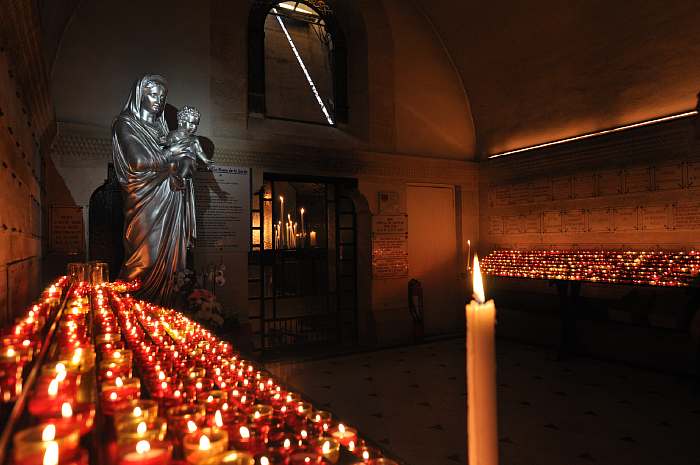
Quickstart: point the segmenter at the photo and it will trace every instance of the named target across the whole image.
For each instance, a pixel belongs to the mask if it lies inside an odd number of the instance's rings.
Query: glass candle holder
[[[53,444],[58,445],[58,454],[61,461],[72,459],[77,455],[79,448],[80,433],[79,428],[65,425],[45,424],[25,429],[16,433],[13,438],[14,465],[43,465],[44,455],[47,449]]]
[[[129,401],[115,410],[113,415],[114,417],[115,426],[122,422],[132,421],[136,419],[147,420],[155,419],[158,415],[158,403],[152,400],[138,399]]]
[[[339,460],[340,456],[340,444],[337,440],[330,438],[325,438],[327,439],[322,439],[316,442],[314,450],[332,464],[336,464]]]
[[[326,411],[322,410],[317,410],[310,415],[310,419],[312,423],[317,435],[321,435],[329,430],[330,425],[332,421],[332,416],[331,412]]]
[[[207,460],[220,454],[227,450],[228,446],[228,434],[223,430],[208,428],[204,428],[194,433],[185,435],[183,441],[183,450],[186,461],[191,464],[196,465],[201,464]]]
[[[188,422],[191,421],[195,423],[198,427],[204,424],[206,417],[206,412],[204,406],[200,405],[179,405],[167,409],[167,421],[172,432],[177,436],[181,437],[188,432]]]
[[[197,401],[204,404],[207,413],[212,413],[220,409],[222,404],[226,402],[228,398],[228,394],[226,391],[218,390],[213,390],[201,393],[197,395]]]
[[[205,460],[201,465],[255,465],[255,461],[254,456],[248,453],[241,451],[229,450],[229,451],[216,455]]]
[[[332,437],[345,447],[347,447],[351,441],[357,444],[357,430],[353,428],[345,426],[344,424],[340,423],[331,433]]]
[[[139,399],[141,394],[140,387],[140,382],[139,378],[117,378],[113,381],[108,381],[103,383],[100,398],[104,414],[111,415],[117,410],[125,406],[128,401]]]
[[[117,439],[118,443],[137,442],[141,440],[156,441],[163,441],[167,432],[167,422],[161,418],[155,418],[150,420],[138,419],[133,419],[129,421],[125,421],[115,425]]]
[[[173,445],[167,441],[157,441],[141,440],[135,443],[122,444],[119,448],[117,454],[117,465],[167,465],[171,463]]]
[[[115,379],[118,377],[125,378],[130,378],[132,375],[132,366],[131,361],[124,359],[119,361],[115,360],[103,361],[99,364],[98,373],[98,379],[101,381],[107,381]]]

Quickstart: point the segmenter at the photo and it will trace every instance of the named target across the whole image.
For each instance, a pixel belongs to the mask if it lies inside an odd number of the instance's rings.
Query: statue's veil
[[[135,81],[132,87],[128,98],[122,110],[122,114],[126,113],[140,121],[141,103],[144,89],[149,82],[161,83],[167,91],[168,85],[167,81],[163,76],[155,74],[148,74]],[[165,111],[163,109],[156,119],[156,123],[164,134],[168,134],[168,128],[165,119]]]

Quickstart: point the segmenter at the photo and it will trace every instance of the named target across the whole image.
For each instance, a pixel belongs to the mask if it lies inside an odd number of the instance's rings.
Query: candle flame
[[[65,401],[62,405],[61,410],[61,414],[62,418],[68,418],[72,417],[73,413],[72,407],[71,407],[70,403],[66,402]]]
[[[117,393],[113,391],[113,392],[110,393],[109,398],[109,399],[113,401],[117,399]]]
[[[197,428],[196,424],[191,420],[188,420],[187,425],[188,430],[191,434],[192,433],[196,432]]]
[[[344,424],[340,423],[338,426],[338,432],[344,435],[346,430]]]
[[[370,456],[369,452],[365,450],[364,452],[363,450],[362,456],[363,460],[367,460],[371,457]]]
[[[210,403],[214,401],[214,397],[211,395],[209,395],[206,400],[207,403]]]
[[[146,433],[147,431],[147,424],[144,422],[139,422],[139,423],[137,426],[137,433],[140,435],[142,435]]]
[[[244,426],[241,426],[239,429],[239,433],[242,439],[249,439],[250,437],[250,432],[248,428]]]
[[[43,465],[58,465],[59,459],[59,450],[58,443],[54,441],[50,441],[47,445],[44,453],[43,460]]]
[[[49,441],[53,441],[55,438],[56,432],[56,428],[54,424],[49,424],[43,429],[42,434],[42,441],[46,442]]]
[[[330,442],[328,441],[323,442],[322,451],[323,454],[327,454],[330,453]]]
[[[52,379],[48,386],[47,392],[49,396],[54,397],[57,395],[58,391],[59,383],[58,379]]]
[[[304,461],[305,463],[309,463],[311,462],[311,458],[307,456],[308,457],[305,457]]]
[[[121,387],[123,386],[123,382],[120,376],[115,379],[115,384],[117,387]]]
[[[216,410],[215,415],[215,425],[220,428],[224,427],[223,426],[223,422],[222,415],[220,410]]]
[[[145,440],[142,440],[136,443],[136,452],[139,454],[143,454],[150,451],[151,447],[149,441]]]
[[[259,419],[261,415],[259,411],[255,411],[253,417],[254,415],[254,419],[258,420]]]
[[[308,435],[307,431],[305,430],[301,430],[300,434],[302,438],[303,439],[307,439]]]
[[[348,444],[348,450],[352,452],[355,448],[355,442],[351,440]]]
[[[199,450],[205,451],[211,449],[211,443],[209,439],[206,435],[202,435],[200,438],[199,443]]]
[[[270,461],[269,460],[266,456],[262,456],[260,459],[260,465],[270,465]]]
[[[283,446],[285,449],[289,449],[291,445],[291,442],[288,438],[284,440]]]
[[[6,354],[7,352],[7,357],[14,357],[16,354],[15,350],[11,347],[9,349],[8,347]]]
[[[137,417],[139,417],[143,415],[142,409],[138,406],[137,406],[133,409],[132,416]]]
[[[473,276],[473,292],[476,299],[478,303],[484,303],[485,297],[483,282],[482,276],[480,270],[479,262],[477,254],[474,255]]]

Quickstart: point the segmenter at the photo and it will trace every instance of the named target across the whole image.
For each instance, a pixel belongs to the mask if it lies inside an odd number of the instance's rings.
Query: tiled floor
[[[559,362],[547,350],[510,342],[498,341],[498,358],[500,463],[504,465],[575,465],[579,464],[644,465],[700,465],[700,398],[692,394],[688,381],[665,375],[585,358]],[[268,364],[269,369],[321,405],[329,409],[411,465],[466,464],[466,429],[464,339],[455,339],[427,344],[311,361]]]

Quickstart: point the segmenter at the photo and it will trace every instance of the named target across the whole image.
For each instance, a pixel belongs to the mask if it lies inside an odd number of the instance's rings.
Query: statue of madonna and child
[[[168,86],[166,79],[158,75],[146,75],[135,82],[122,111],[114,121],[112,129],[113,160],[124,203],[124,261],[119,278],[129,281],[136,279],[141,281],[139,297],[166,305],[174,303],[174,277],[186,267],[187,249],[193,247],[196,236],[196,221],[192,177],[198,159],[210,168],[212,162],[205,155],[195,134],[200,118],[199,110],[185,105],[177,114],[178,128],[172,131],[168,130],[164,115]]]

